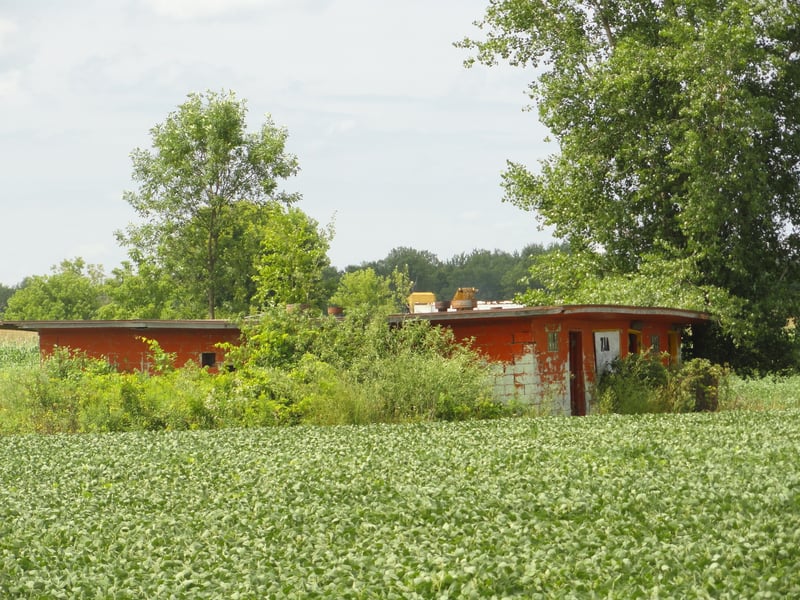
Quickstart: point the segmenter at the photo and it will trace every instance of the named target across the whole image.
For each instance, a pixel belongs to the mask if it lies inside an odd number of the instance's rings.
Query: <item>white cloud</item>
[[[4,50],[7,44],[8,39],[18,30],[18,26],[15,22],[8,19],[0,18],[0,51]]]
[[[0,73],[0,98],[5,99],[12,99],[21,95],[21,87],[20,82],[21,78],[21,74],[19,70],[12,70],[4,73]]]
[[[482,212],[475,210],[470,211],[461,212],[460,216],[461,220],[471,222],[477,222],[481,220],[482,216]]]
[[[102,261],[112,250],[108,244],[100,242],[90,242],[77,245],[72,249],[71,255],[81,257],[89,263],[91,264],[98,263],[102,263]]]
[[[302,172],[285,186],[304,195],[301,208],[324,224],[338,211],[331,258],[338,267],[382,258],[393,247],[403,245],[430,250],[444,258],[475,247],[518,249],[539,238],[531,215],[502,202],[501,174],[507,158],[533,166],[547,149],[540,143],[545,134],[534,115],[520,112],[530,73],[503,67],[462,69],[463,52],[451,44],[471,31],[470,23],[485,11],[486,0],[405,0],[396,3],[371,0],[136,0],[116,2],[42,0],[18,3],[0,19],[0,110],[13,117],[0,122],[0,164],[4,165],[4,219],[10,222],[39,222],[47,243],[0,265],[0,282],[11,284],[76,254],[112,269],[124,254],[114,243],[112,232],[136,216],[121,198],[122,190],[133,189],[129,151],[150,144],[149,128],[162,121],[192,91],[231,89],[247,101],[252,129],[260,125],[266,112],[289,131],[289,148],[300,160]],[[0,235],[0,250],[8,254],[18,247],[30,247],[30,231],[18,226]]]
[[[330,136],[343,134],[348,132],[352,130],[356,127],[356,123],[354,119],[347,119],[343,120],[339,120],[331,123],[326,130],[326,134]]]
[[[240,10],[259,6],[265,4],[265,0],[145,0],[146,4],[158,15],[181,20],[187,20],[220,16]]]

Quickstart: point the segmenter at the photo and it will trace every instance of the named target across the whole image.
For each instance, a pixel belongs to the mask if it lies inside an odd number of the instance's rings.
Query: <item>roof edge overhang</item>
[[[187,329],[194,330],[238,330],[239,326],[231,321],[219,319],[209,320],[167,320],[141,319],[139,320],[60,320],[18,321],[0,321],[0,329],[12,330],[35,331],[73,329],[123,329],[140,331],[145,330]]]
[[[397,314],[388,316],[390,323],[400,323],[408,320],[423,319],[438,323],[491,319],[530,318],[553,316],[567,317],[571,316],[602,319],[619,318],[641,319],[646,318],[669,319],[677,323],[688,324],[705,323],[711,321],[711,315],[705,312],[663,307],[648,307],[621,305],[560,305],[502,309]]]

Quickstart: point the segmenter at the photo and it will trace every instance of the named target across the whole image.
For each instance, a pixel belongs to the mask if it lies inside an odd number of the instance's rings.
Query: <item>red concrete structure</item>
[[[573,305],[482,310],[463,310],[395,315],[390,317],[390,323],[398,325],[410,319],[425,319],[452,330],[458,340],[468,340],[495,365],[495,390],[499,397],[535,405],[543,413],[584,415],[591,411],[592,391],[598,375],[617,357],[624,357],[633,352],[651,351],[666,354],[669,361],[679,361],[682,337],[686,331],[709,322],[707,313],[665,308],[599,305]],[[191,362],[215,370],[225,362],[225,354],[219,343],[239,344],[241,332],[236,324],[222,320],[135,320],[131,321],[26,321],[0,322],[0,329],[38,331],[42,355],[48,355],[57,347],[69,347],[93,357],[106,359],[123,371],[148,370],[152,359],[145,339],[155,340],[165,352],[176,354],[175,367]]]
[[[469,310],[395,315],[389,318],[392,323],[399,324],[409,319],[425,319],[452,330],[458,340],[473,340],[473,346],[497,365],[495,387],[498,396],[536,405],[545,413],[584,415],[590,411],[592,390],[597,377],[616,357],[624,357],[633,352],[651,351],[666,354],[672,362],[680,360],[681,337],[687,329],[709,322],[709,315],[700,312],[663,308],[599,305],[575,305],[487,310]]]
[[[33,331],[38,332],[41,355],[51,354],[56,347],[66,347],[84,352],[88,356],[107,360],[121,371],[149,370],[152,357],[145,340],[155,340],[164,352],[176,354],[175,366],[180,367],[190,362],[215,370],[226,360],[224,350],[217,345],[223,343],[239,344],[240,328],[231,322],[220,320],[139,320],[117,321],[88,320],[84,321],[10,321],[0,322],[0,328]]]

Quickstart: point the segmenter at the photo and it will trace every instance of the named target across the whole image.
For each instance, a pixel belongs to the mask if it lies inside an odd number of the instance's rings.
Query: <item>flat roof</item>
[[[515,308],[501,308],[485,310],[468,310],[422,313],[409,313],[390,315],[389,319],[390,323],[399,323],[407,320],[422,319],[437,322],[450,322],[495,319],[540,317],[545,316],[584,316],[595,319],[632,318],[656,318],[663,319],[668,318],[686,324],[708,322],[711,318],[710,314],[705,312],[661,307],[646,307],[619,305],[556,305]]]
[[[239,326],[231,321],[219,319],[175,320],[166,320],[144,319],[142,320],[60,320],[18,321],[0,321],[0,329],[34,331],[62,329],[121,329],[144,330],[181,329],[204,330],[238,330]]]

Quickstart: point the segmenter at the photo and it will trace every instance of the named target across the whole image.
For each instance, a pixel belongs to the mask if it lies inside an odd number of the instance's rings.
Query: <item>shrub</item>
[[[725,370],[719,365],[713,364],[709,360],[696,358],[684,363],[672,376],[667,390],[668,398],[674,412],[693,412],[716,411],[719,405],[719,387],[726,374]]]
[[[233,351],[238,387],[266,401],[277,422],[344,423],[446,419],[451,420],[503,414],[502,405],[492,401],[488,367],[473,350],[456,343],[450,330],[434,327],[427,321],[410,322],[399,328],[390,328],[384,316],[355,311],[342,320],[308,311],[298,314],[276,309],[268,312],[246,329],[246,340],[241,348]]]
[[[756,378],[752,377],[740,377],[732,374],[724,378],[724,382],[719,389],[719,410],[773,410],[800,409],[800,375],[784,376],[772,376]]]
[[[598,382],[599,412],[604,413],[637,414],[659,412],[689,412],[716,411],[719,404],[719,389],[724,383],[728,374],[726,370],[705,359],[693,359],[677,367],[667,368],[658,357],[640,354],[632,354],[623,359],[615,359],[609,371],[601,375]]]
[[[14,342],[8,343],[0,342],[0,369],[37,366],[39,363],[39,349],[37,344],[33,343],[20,343]]]
[[[61,347],[39,365],[15,371],[13,388],[4,374],[0,382],[0,428],[5,432],[98,432],[132,430],[175,430],[240,426],[246,427],[308,423],[331,424],[440,420],[495,417],[513,413],[513,408],[493,400],[489,367],[474,350],[455,342],[452,331],[431,326],[427,321],[410,322],[399,328],[390,328],[384,316],[357,311],[341,320],[315,311],[290,312],[276,306],[244,327],[245,341],[240,348],[228,348],[234,370],[213,375],[195,366],[173,367],[174,357],[161,349],[155,341],[147,340],[153,373],[118,373],[105,361],[97,360]]]
[[[668,411],[668,407],[660,391],[666,386],[668,379],[667,369],[660,360],[655,359],[651,355],[631,354],[624,358],[617,358],[611,364],[609,370],[600,375],[597,387],[600,413],[637,414]]]
[[[311,347],[319,335],[323,318],[319,312],[313,309],[299,310],[289,310],[284,306],[274,306],[267,309],[256,317],[246,320],[242,327],[242,334],[244,341],[241,345],[226,348],[228,359],[234,367],[238,369],[256,366],[261,367],[291,369]]]

